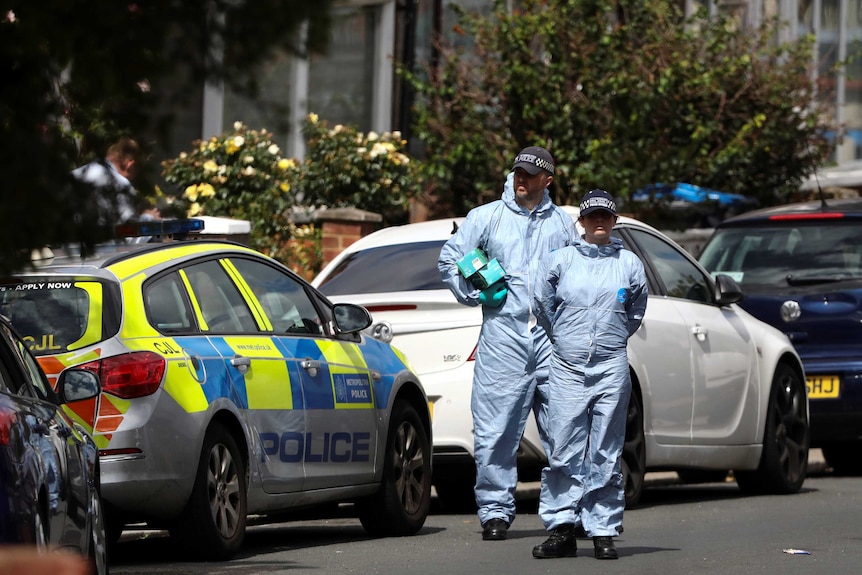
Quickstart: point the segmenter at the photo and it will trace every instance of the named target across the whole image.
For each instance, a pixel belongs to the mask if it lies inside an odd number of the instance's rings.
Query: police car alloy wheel
[[[214,422],[207,433],[201,455],[194,487],[186,509],[170,534],[188,547],[195,556],[219,559],[228,559],[241,547],[244,536],[246,521],[246,468],[235,441],[230,433],[220,423]]]
[[[416,410],[410,405],[402,401],[396,401],[392,411],[386,450],[381,488],[374,496],[357,502],[359,517],[363,526],[370,534],[378,536],[401,536],[415,534],[421,528],[430,507],[431,481],[431,446]]]

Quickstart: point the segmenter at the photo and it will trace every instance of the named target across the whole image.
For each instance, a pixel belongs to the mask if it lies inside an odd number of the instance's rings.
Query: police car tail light
[[[166,370],[166,360],[161,356],[152,352],[135,352],[102,359],[84,364],[78,367],[93,371],[99,375],[102,385],[103,391],[124,399],[143,397],[155,393],[160,386]]]
[[[474,347],[474,348],[467,360],[468,361],[475,361],[476,359],[476,355],[478,347],[478,345]]]

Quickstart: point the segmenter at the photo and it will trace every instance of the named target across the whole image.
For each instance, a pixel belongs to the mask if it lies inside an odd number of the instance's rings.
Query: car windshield
[[[370,293],[447,289],[440,276],[437,263],[444,241],[436,241],[409,243],[374,248],[353,253],[343,261],[319,286],[320,291],[329,296]]]
[[[790,285],[807,285],[857,279],[862,279],[862,231],[858,220],[787,220],[779,222],[766,222],[743,228],[735,227],[719,228],[700,256],[700,262],[714,276],[720,273],[733,277],[743,288],[755,286],[786,287]]]
[[[9,318],[13,326],[35,356],[74,350],[99,341],[101,334],[101,311],[99,305],[90,305],[94,302],[102,302],[103,286],[97,282],[75,281],[71,278],[32,277],[24,281],[0,285],[0,313]]]

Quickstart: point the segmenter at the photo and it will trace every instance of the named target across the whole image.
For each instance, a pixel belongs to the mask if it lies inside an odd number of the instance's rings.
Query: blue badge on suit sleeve
[[[625,303],[627,299],[627,292],[626,288],[620,288],[617,293],[617,298],[620,303]]]

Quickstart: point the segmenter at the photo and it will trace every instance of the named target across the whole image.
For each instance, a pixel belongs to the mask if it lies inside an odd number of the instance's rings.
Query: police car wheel
[[[225,427],[217,423],[213,423],[207,433],[204,442],[193,489],[185,509],[170,532],[184,550],[188,550],[194,556],[207,560],[226,560],[238,551],[244,538],[247,510],[245,465],[235,440]]]
[[[622,457],[622,470],[624,485],[626,508],[632,508],[638,505],[643,493],[646,464],[644,427],[643,422],[643,408],[637,386],[633,386],[630,397],[627,415],[625,438]]]
[[[380,491],[372,497],[358,501],[356,505],[360,521],[369,534],[377,536],[402,536],[415,534],[423,526],[430,508],[431,482],[431,446],[423,424],[415,408],[404,400],[397,400],[393,407],[387,440],[384,468]]]
[[[739,488],[748,493],[766,493],[787,494],[799,491],[807,475],[808,453],[810,439],[805,384],[798,372],[786,365],[778,365],[774,374],[767,411],[761,459],[757,470],[733,471]]]

